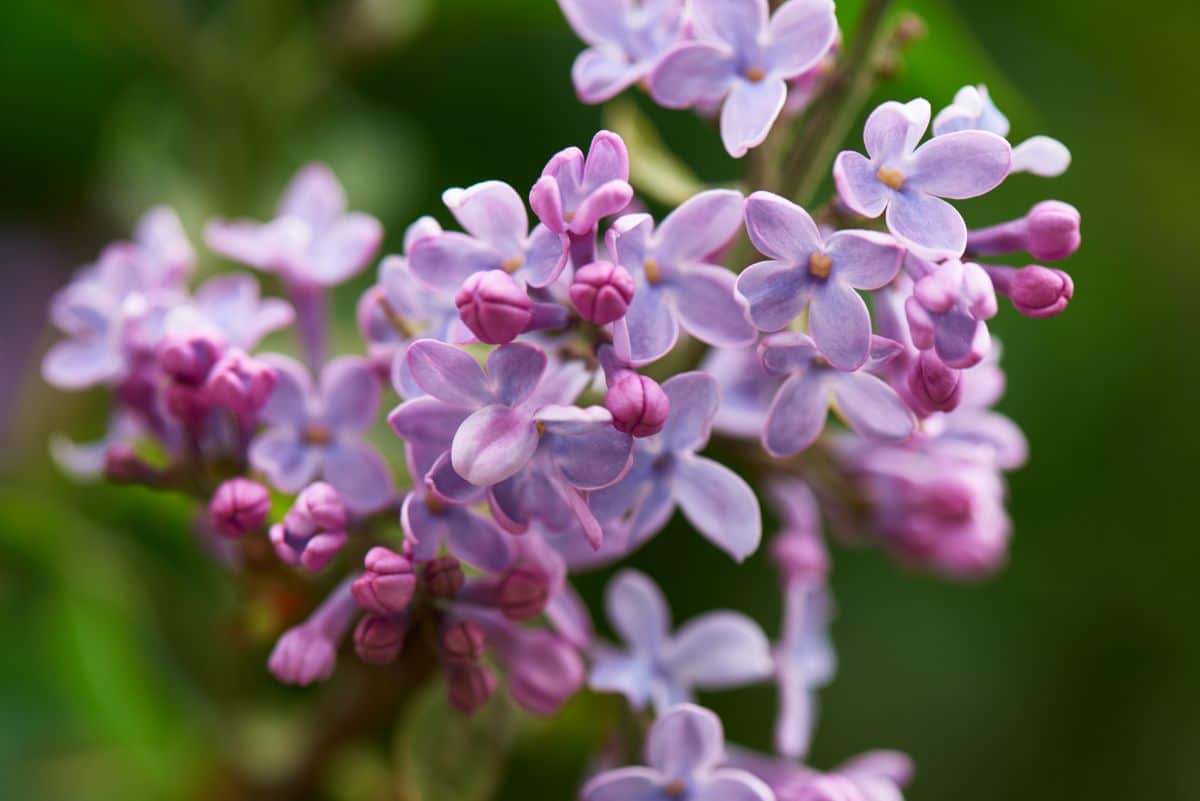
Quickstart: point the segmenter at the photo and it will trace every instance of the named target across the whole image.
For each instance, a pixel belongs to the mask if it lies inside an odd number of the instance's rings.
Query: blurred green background
[[[551,152],[589,140],[603,113],[575,102],[568,74],[579,45],[551,0],[257,0],[6,0],[0,17],[0,490],[0,797],[8,799],[175,799],[223,796],[229,766],[264,776],[286,769],[319,713],[321,692],[279,689],[264,673],[268,642],[240,587],[196,547],[187,503],[131,490],[72,485],[49,465],[45,441],[56,430],[83,438],[101,431],[104,398],[50,393],[35,369],[50,336],[43,319],[47,295],[154,202],[175,204],[195,239],[209,214],[267,214],[289,173],[306,160],[326,159],[346,182],[354,206],[383,218],[394,249],[408,221],[430,211],[446,221],[440,190],[494,177],[527,188]],[[886,96],[924,96],[943,106],[960,84],[987,81],[1020,137],[1042,131],[1066,141],[1075,154],[1071,172],[1053,183],[1022,175],[964,211],[977,224],[1015,216],[1046,196],[1073,202],[1084,212],[1084,248],[1068,264],[1078,290],[1070,311],[1053,321],[1027,321],[1005,307],[994,328],[1004,341],[1010,389],[1003,406],[1028,432],[1034,459],[1011,479],[1015,539],[1010,570],[976,587],[904,573],[875,551],[836,553],[838,680],[825,692],[813,763],[825,767],[868,747],[900,747],[919,763],[911,801],[1200,799],[1200,550],[1192,501],[1196,480],[1197,358],[1190,329],[1200,293],[1195,42],[1200,41],[1200,16],[1189,2],[911,0],[930,28]],[[744,609],[774,631],[780,614],[774,580],[762,555],[740,569],[677,524],[635,560],[668,588],[678,620],[720,605]],[[523,725],[500,781],[500,799],[569,799],[596,737],[594,721],[615,714],[612,703],[583,699],[552,725]],[[331,799],[389,799],[393,747],[413,754],[412,743],[393,744],[388,725],[373,739],[338,750],[318,784]],[[729,180],[736,170],[709,127],[686,113],[661,112],[638,99],[670,146],[708,180]],[[733,740],[766,747],[775,696],[766,688],[705,698],[724,714]],[[349,345],[354,300],[367,275],[337,295]],[[463,756],[455,769],[484,771],[490,760]],[[606,576],[580,582],[594,604]],[[839,4],[844,25],[859,5],[848,0]]]

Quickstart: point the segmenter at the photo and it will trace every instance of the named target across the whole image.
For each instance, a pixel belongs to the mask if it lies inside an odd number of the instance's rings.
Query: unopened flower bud
[[[549,595],[549,580],[541,570],[525,567],[518,567],[510,571],[500,583],[497,589],[497,601],[501,611],[509,619],[515,621],[523,621],[531,619],[542,613],[548,601]]]
[[[477,662],[483,655],[486,646],[484,630],[477,624],[470,621],[454,621],[445,625],[441,632],[441,642],[443,655],[448,663],[458,665],[465,665]]]
[[[315,482],[304,489],[296,499],[295,509],[309,518],[318,528],[329,529],[345,529],[348,524],[348,514],[340,494],[327,482]]]
[[[278,374],[275,369],[238,351],[231,351],[217,363],[209,374],[205,387],[211,403],[245,417],[255,415],[264,406],[276,383]]]
[[[487,344],[500,345],[510,342],[528,326],[532,318],[532,303],[525,292],[510,275],[502,270],[493,270],[473,274],[466,279],[454,299],[463,322],[480,341]]]
[[[915,406],[914,410],[924,417],[936,411],[948,412],[957,407],[962,397],[962,372],[947,365],[932,351],[922,351],[918,358],[912,365],[905,380],[909,398]]]
[[[568,293],[573,305],[583,318],[597,325],[605,325],[624,317],[634,294],[635,286],[632,277],[622,265],[604,261],[590,263],[576,271]]]
[[[668,396],[657,382],[650,378],[628,370],[619,376],[605,394],[604,405],[612,415],[614,428],[635,437],[647,437],[659,433],[665,424],[670,408]]]
[[[158,347],[158,362],[164,372],[177,381],[192,385],[197,385],[203,382],[219,359],[224,346],[216,337],[205,334],[168,336]]]
[[[209,509],[210,519],[218,532],[229,538],[237,538],[261,528],[266,519],[271,504],[270,493],[263,485],[245,478],[235,478],[224,482],[218,487],[210,502]]]
[[[548,631],[539,630],[522,634],[521,640],[509,656],[507,667],[509,689],[514,701],[529,711],[541,715],[552,715],[582,687],[585,677],[585,667],[579,652],[564,640]]]
[[[155,484],[162,476],[161,472],[142,459],[130,446],[117,444],[111,446],[105,451],[104,468],[104,474],[107,479],[115,483],[126,484]]]
[[[481,664],[473,664],[464,666],[448,666],[446,673],[448,698],[451,705],[459,711],[468,714],[476,712],[486,704],[496,689],[497,679],[491,669]]]
[[[1043,261],[1058,261],[1074,254],[1081,244],[1081,215],[1076,208],[1066,203],[1051,200],[1037,203],[1025,217],[982,229],[970,232],[967,249],[968,255],[995,255],[1026,251],[1036,259]]]
[[[360,607],[379,615],[399,615],[408,608],[416,588],[416,579],[411,562],[406,558],[383,547],[374,547],[367,554],[364,561],[365,573],[353,582],[351,590]]]
[[[1026,316],[1039,319],[1052,317],[1065,310],[1073,296],[1074,288],[1072,278],[1063,271],[1038,265],[1030,265],[1019,269],[989,266],[988,270],[999,293],[1009,297],[1017,311]]]
[[[461,589],[465,581],[465,575],[459,562],[454,556],[442,556],[429,561],[424,567],[424,577],[429,591],[434,597],[447,598],[456,596]]]
[[[354,632],[354,643],[356,652],[362,660],[370,664],[383,665],[394,661],[402,649],[406,628],[403,622],[392,617],[369,615],[360,620]]]

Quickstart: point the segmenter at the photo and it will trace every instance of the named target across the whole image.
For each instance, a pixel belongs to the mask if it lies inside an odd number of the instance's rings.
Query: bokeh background
[[[497,177],[528,188],[549,155],[567,144],[586,144],[603,113],[574,101],[568,69],[580,47],[551,0],[7,0],[0,11],[0,655],[0,797],[15,799],[179,799],[211,797],[228,765],[265,774],[286,768],[318,714],[315,692],[276,688],[264,673],[267,642],[241,588],[206,557],[190,534],[188,503],[131,490],[72,485],[49,464],[46,442],[52,431],[86,439],[103,427],[104,398],[54,394],[39,380],[37,363],[50,338],[43,317],[48,294],[155,202],[175,204],[194,238],[209,214],[266,214],[291,171],[309,159],[329,161],[348,186],[353,205],[381,217],[396,248],[404,226],[422,212],[446,218],[438,197],[444,187]],[[886,95],[946,103],[960,84],[985,81],[1013,119],[1015,136],[1046,132],[1069,143],[1076,159],[1068,175],[1052,183],[1023,175],[965,210],[976,224],[1006,218],[1049,196],[1075,203],[1084,213],[1085,245],[1069,265],[1078,290],[1070,311],[1053,321],[1029,321],[1004,308],[994,327],[1004,342],[1011,389],[1002,407],[1028,432],[1034,459],[1011,479],[1015,538],[1010,569],[988,582],[965,586],[907,573],[876,552],[838,551],[834,580],[841,673],[826,692],[812,762],[823,767],[869,747],[900,747],[919,763],[911,801],[1200,799],[1200,533],[1196,521],[1198,367],[1193,327],[1200,284],[1195,44],[1200,21],[1190,2],[908,0],[930,29]],[[774,580],[761,554],[740,570],[677,524],[634,560],[668,587],[678,619],[721,605],[744,609],[774,630],[780,616]],[[552,725],[523,725],[500,777],[497,799],[570,799],[607,704],[585,698]],[[393,753],[414,747],[384,730],[335,754],[317,786],[331,800],[394,798]],[[639,102],[671,148],[707,180],[731,179],[734,169],[710,127],[685,113],[662,112]],[[765,748],[775,699],[767,688],[706,698],[725,716],[732,739]],[[367,277],[337,295],[346,341],[352,343],[352,307]],[[492,758],[461,756],[460,771],[489,770]],[[593,604],[606,576],[581,582]],[[842,22],[853,19],[858,2],[844,0]]]

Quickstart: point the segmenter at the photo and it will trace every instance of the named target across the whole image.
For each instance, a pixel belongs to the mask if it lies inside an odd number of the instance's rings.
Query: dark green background
[[[393,247],[411,218],[440,209],[440,189],[495,177],[526,189],[552,151],[590,138],[602,112],[575,103],[568,76],[578,44],[550,0],[380,0],[357,5],[381,13],[365,28],[337,4],[275,0],[239,4],[194,0],[7,0],[0,13],[0,437],[0,798],[140,799],[212,797],[220,761],[246,763],[267,774],[287,762],[313,714],[313,693],[276,689],[263,674],[267,642],[227,635],[242,605],[235,585],[200,554],[188,532],[188,505],[131,491],[72,486],[45,459],[48,432],[98,433],[104,398],[51,394],[33,369],[49,338],[43,320],[47,294],[154,201],[176,204],[194,236],[210,213],[265,213],[289,172],[308,158],[327,159],[347,181],[353,203],[383,218]],[[961,586],[903,572],[876,553],[838,551],[834,583],[841,610],[834,629],[842,663],[837,682],[826,691],[813,762],[824,767],[870,746],[904,748],[919,762],[915,801],[1062,799],[1183,801],[1200,797],[1200,557],[1195,520],[1197,365],[1194,327],[1200,288],[1195,44],[1200,34],[1193,4],[1082,0],[916,1],[930,28],[889,97],[927,96],[939,107],[964,83],[986,80],[1012,116],[1017,137],[1043,131],[1069,143],[1076,161],[1062,180],[1017,177],[992,197],[964,205],[978,224],[1017,214],[1045,196],[1073,202],[1084,212],[1084,247],[1069,263],[1077,295],[1069,312],[1051,321],[1028,321],[1005,308],[993,327],[1004,341],[1010,391],[1003,405],[1029,435],[1034,459],[1011,479],[1015,539],[1010,570],[979,586]],[[763,556],[739,569],[678,524],[636,560],[668,588],[679,619],[720,605],[741,608],[776,627],[779,599]],[[583,701],[552,727],[525,729],[502,785],[503,799],[569,798],[591,742],[593,717],[613,714],[611,704]],[[331,799],[388,798],[388,737],[344,750],[323,782]],[[708,180],[735,175],[712,130],[688,115],[649,110],[666,141]],[[766,746],[774,696],[764,689],[712,697],[734,740]],[[351,347],[350,310],[365,279],[338,296]],[[581,582],[594,602],[604,577]],[[844,23],[859,4],[840,3]]]

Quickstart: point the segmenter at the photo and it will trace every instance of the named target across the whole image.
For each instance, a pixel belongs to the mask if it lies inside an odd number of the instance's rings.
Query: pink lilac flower
[[[623,570],[608,584],[604,602],[610,624],[625,642],[626,651],[599,644],[594,650],[589,685],[594,691],[623,693],[632,707],[639,709],[652,705],[660,715],[674,705],[691,700],[694,690],[731,688],[754,683],[771,676],[772,666],[769,642],[757,623],[740,613],[721,611],[705,614],[686,623],[674,635],[671,631],[670,611],[662,592],[648,576],[633,570]]]
[[[852,211],[873,219],[886,212],[887,227],[904,245],[929,257],[960,257],[967,244],[967,228],[958,210],[941,198],[964,199],[982,195],[999,185],[1009,173],[1012,149],[1001,136],[982,130],[962,130],[936,137],[917,147],[929,124],[931,109],[927,100],[917,99],[905,104],[889,100],[874,110],[865,124],[864,139],[868,156],[845,150],[835,159],[834,176],[841,199]]]
[[[952,104],[940,112],[934,120],[933,128],[935,136],[968,130],[984,130],[1007,138],[1010,128],[1009,121],[992,100],[985,85],[962,87],[956,94]],[[1071,154],[1064,144],[1050,137],[1038,135],[1013,146],[1011,173],[1026,172],[1044,177],[1055,177],[1064,173],[1070,165]]]
[[[969,232],[967,254],[974,256],[987,256],[1025,251],[1040,261],[1058,261],[1073,255],[1081,245],[1080,223],[1082,217],[1076,208],[1060,201],[1048,200],[1037,204],[1022,218]]]
[[[395,497],[390,469],[374,448],[362,440],[364,435],[373,425],[380,401],[380,383],[365,358],[343,357],[330,362],[321,372],[319,387],[313,385],[310,372],[293,359],[272,354],[262,359],[277,371],[277,383],[260,415],[269,428],[254,439],[249,449],[249,460],[279,491],[296,492],[320,475],[339,492],[352,512],[370,513],[387,505]]]
[[[767,782],[777,801],[903,801],[903,790],[912,781],[915,770],[911,759],[902,753],[894,751],[870,751],[848,760],[830,772],[822,772],[786,759],[773,758],[735,747],[727,748],[725,765],[749,772]]]
[[[270,655],[268,665],[271,673],[282,683],[304,686],[329,678],[334,671],[338,646],[347,634],[354,619],[357,608],[350,591],[351,579],[346,579],[336,588],[306,621],[288,630],[280,637]]]
[[[810,336],[796,332],[784,332],[767,336],[759,345],[764,367],[770,372],[787,378],[777,393],[770,409],[763,434],[763,443],[768,452],[777,457],[791,456],[809,447],[823,431],[831,402],[835,403],[837,411],[855,431],[875,439],[902,441],[912,434],[915,424],[912,414],[894,390],[870,372],[878,369],[900,352],[900,344],[877,336],[872,337],[870,358],[859,371],[842,372],[832,367]]]
[[[302,566],[311,572],[319,572],[328,565],[348,540],[348,513],[341,497],[330,484],[317,482],[305,487],[281,522],[272,526],[269,532],[269,539],[281,561],[291,566]]]
[[[606,325],[624,317],[632,300],[635,290],[634,280],[628,271],[620,265],[605,260],[586,264],[575,272],[569,291],[569,296],[573,306],[582,318],[597,325]]]
[[[756,497],[743,478],[724,465],[696,454],[707,445],[718,402],[718,383],[706,373],[691,372],[674,376],[662,384],[671,410],[660,434],[637,440],[632,466],[623,479],[610,487],[591,494],[590,507],[599,520],[615,523],[628,517],[630,548],[639,546],[663,528],[677,505],[699,533],[740,562],[756,551],[761,540],[761,511]]]
[[[682,37],[684,29],[684,0],[559,0],[559,4],[568,22],[577,34],[590,47],[577,57],[572,70],[573,82],[579,98],[583,103],[594,104],[605,102],[633,84],[643,80],[664,53]]]
[[[998,305],[992,280],[980,265],[953,259],[935,265],[910,252],[906,260],[906,269],[914,281],[913,294],[905,302],[905,311],[912,341],[921,351],[934,350],[941,361],[952,368],[965,369],[981,362],[991,349],[991,340],[986,321],[997,314]]]
[[[683,41],[666,54],[649,75],[649,91],[657,102],[669,108],[684,108],[723,101],[721,113],[721,136],[728,153],[738,159],[763,142],[786,103],[789,80],[804,73],[820,61],[836,38],[837,27],[832,0],[788,0],[769,17],[768,0],[693,0],[689,6],[695,40]]]
[[[270,508],[270,495],[268,490],[259,483],[243,478],[235,478],[223,482],[214,493],[209,505],[209,517],[218,532],[229,538],[237,538],[261,528],[265,521]]]
[[[368,551],[364,559],[364,573],[351,584],[352,594],[360,607],[377,615],[392,616],[403,614],[408,608],[416,591],[417,581],[412,560],[383,547],[377,546]]]
[[[294,310],[286,301],[276,298],[261,298],[259,283],[252,276],[241,274],[219,276],[208,280],[196,290],[189,305],[174,311],[167,321],[168,331],[175,324],[185,329],[190,323],[185,319],[176,320],[177,312],[189,317],[193,315],[199,318],[194,324],[210,326],[220,333],[227,345],[250,352],[269,334],[291,325],[295,318]]]
[[[808,307],[811,336],[832,364],[842,370],[855,370],[866,362],[870,346],[871,322],[867,306],[855,289],[876,290],[890,282],[899,273],[905,250],[887,235],[866,231],[839,231],[825,239],[812,219],[802,208],[779,196],[758,191],[747,200],[745,210],[746,229],[755,247],[772,260],[752,264],[737,278],[737,292],[748,303],[750,319],[761,331],[775,332],[786,328]]]
[[[720,766],[725,758],[724,735],[720,719],[710,711],[691,704],[681,704],[667,712],[654,723],[647,738],[645,759],[650,767],[624,767],[602,773],[589,781],[581,792],[582,801],[659,801],[664,798],[682,801],[775,801],[775,796],[768,785],[751,773],[735,768]]]
[[[712,190],[698,194],[682,204],[655,229],[653,218],[644,214],[625,215],[613,223],[606,236],[609,260],[625,267],[634,278],[635,292],[625,316],[613,324],[615,350],[624,361],[638,367],[661,358],[675,346],[680,326],[701,341],[723,347],[744,347],[754,342],[755,332],[734,292],[735,274],[711,262],[712,255],[728,244],[741,228],[744,199],[740,193],[730,190]]]
[[[501,269],[522,284],[537,288],[546,286],[556,279],[566,264],[568,241],[566,233],[557,233],[540,224],[530,232],[528,216],[523,202],[513,187],[498,181],[489,181],[464,189],[449,189],[443,195],[443,201],[467,233],[445,232],[422,238],[415,242],[408,254],[410,269],[418,279],[436,290],[456,294],[467,278],[476,273]]]
[[[1018,312],[1033,319],[1042,319],[1055,316],[1066,309],[1074,293],[1074,285],[1070,275],[1061,270],[1034,265],[1017,268],[990,264],[981,266],[991,280],[996,293],[1008,297]]]

